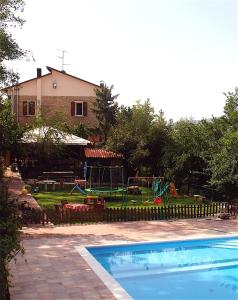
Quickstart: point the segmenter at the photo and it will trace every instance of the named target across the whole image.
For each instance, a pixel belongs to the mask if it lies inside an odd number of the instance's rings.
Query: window
[[[71,116],[87,116],[87,102],[79,101],[73,101],[75,102],[71,102]]]
[[[26,116],[31,116],[35,115],[35,101],[24,101],[23,104],[23,115]]]
[[[75,116],[83,116],[83,103],[81,102],[75,102]]]

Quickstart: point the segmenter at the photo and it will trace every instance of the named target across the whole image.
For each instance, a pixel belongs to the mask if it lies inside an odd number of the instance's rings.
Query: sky
[[[21,29],[12,29],[13,35],[21,47],[30,50],[35,60],[12,61],[8,65],[20,73],[20,81],[27,80],[36,76],[36,68],[41,66],[43,73],[47,73],[46,65],[61,70],[61,52],[56,49],[66,50],[64,68],[67,73],[97,84],[102,80],[109,86],[114,85],[113,93],[120,94],[118,100],[119,104],[132,106],[138,100],[145,101],[148,97],[157,113],[161,108],[165,114],[166,119],[192,118],[196,120],[222,115],[225,102],[224,92],[234,91],[238,84],[238,0],[66,0],[25,0],[26,5],[22,17],[27,21]]]

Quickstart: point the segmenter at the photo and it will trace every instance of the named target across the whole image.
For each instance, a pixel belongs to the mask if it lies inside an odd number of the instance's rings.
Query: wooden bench
[[[194,197],[196,201],[201,201],[202,202],[207,199],[205,198],[207,197],[200,195],[195,195],[197,194],[193,195],[193,197]]]

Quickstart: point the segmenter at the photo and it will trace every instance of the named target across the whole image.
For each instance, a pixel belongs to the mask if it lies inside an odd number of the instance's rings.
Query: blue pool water
[[[107,271],[126,291],[133,299],[148,299],[169,300],[173,299],[180,300],[188,299],[219,300],[238,300],[238,237],[231,237],[229,238],[222,238],[171,242],[138,244],[115,246],[91,247],[86,248]]]

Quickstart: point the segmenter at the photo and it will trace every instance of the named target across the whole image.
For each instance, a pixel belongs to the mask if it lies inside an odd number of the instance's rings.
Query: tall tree
[[[237,153],[238,145],[238,89],[236,88],[234,92],[230,92],[225,94],[226,98],[226,102],[224,108],[224,115],[220,118],[220,122],[222,125],[223,131],[223,135],[218,139],[216,147],[214,147],[213,154],[209,163],[210,168],[211,172],[211,178],[210,182],[218,189],[226,194],[227,197],[234,198],[238,198],[238,151]]]
[[[115,124],[116,117],[116,113],[118,108],[118,105],[116,101],[115,101],[119,95],[120,94],[114,95],[112,94],[113,86],[113,84],[110,88],[105,84],[98,88],[96,90],[96,100],[94,104],[94,106],[92,110],[96,115],[98,122],[98,127],[97,127],[99,135],[102,137],[103,143],[106,143],[107,138],[111,127]]]
[[[143,102],[138,101],[132,108],[120,107],[116,119],[116,125],[111,130],[108,138],[107,145],[109,149],[118,151],[123,153],[128,162],[131,169],[137,170],[144,175],[157,174],[161,171],[158,165],[158,157],[164,143],[167,127],[162,112],[158,115],[156,115],[149,99]]]
[[[16,148],[17,142],[22,133],[12,114],[11,113],[11,106],[9,102],[5,100],[1,99],[0,100],[0,156],[6,154],[4,153],[8,150],[12,150]]]
[[[13,60],[21,58],[25,56],[27,52],[20,48],[18,44],[14,39],[9,31],[10,28],[14,26],[23,26],[24,21],[18,14],[19,10],[21,13],[25,5],[23,0],[0,0],[0,86],[13,83],[17,81],[18,75],[14,71],[7,68],[4,62],[5,61]]]

